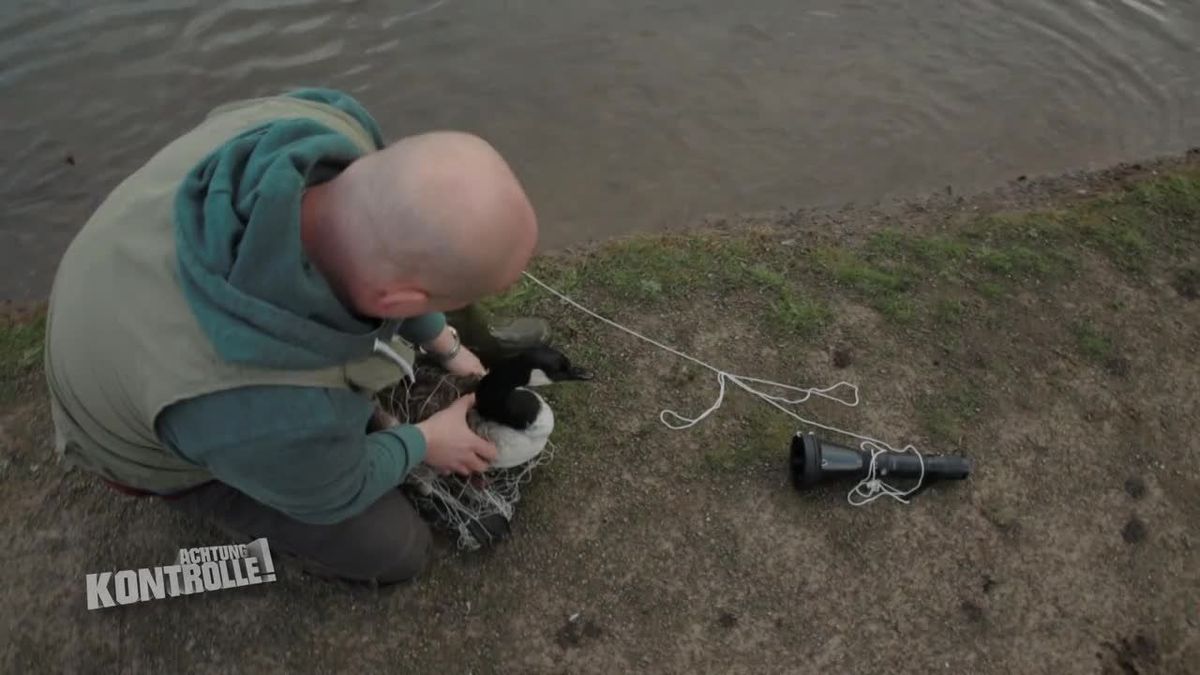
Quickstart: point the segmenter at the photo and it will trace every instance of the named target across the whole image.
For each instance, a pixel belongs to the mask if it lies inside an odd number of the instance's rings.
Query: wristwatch
[[[449,351],[442,353],[435,352],[428,349],[423,345],[419,347],[421,353],[434,358],[443,363],[446,363],[455,357],[461,349],[462,344],[457,330],[452,326],[448,326],[447,329],[450,333],[453,339],[453,344]]]

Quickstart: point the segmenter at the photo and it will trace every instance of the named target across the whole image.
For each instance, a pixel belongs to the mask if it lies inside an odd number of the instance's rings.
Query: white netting
[[[556,449],[549,441],[542,452],[526,463],[510,468],[489,470],[483,474],[465,478],[454,475],[440,476],[427,465],[421,464],[410,472],[403,487],[421,513],[432,525],[448,532],[455,537],[459,548],[475,550],[506,537],[517,504],[521,497],[521,487],[531,479],[534,469],[550,461]],[[466,378],[455,378],[438,369],[419,365],[415,370],[415,381],[408,381],[380,394],[380,404],[401,423],[415,423],[426,419],[462,396],[472,392],[477,381]]]
[[[484,474],[466,479],[455,475],[439,476],[423,464],[410,474],[405,485],[418,509],[436,525],[454,534],[460,547],[469,550],[474,550],[504,538],[508,535],[508,523],[513,519],[515,507],[521,496],[521,487],[531,479],[534,469],[549,461],[554,453],[553,443],[547,443],[545,449],[534,459],[516,467],[490,470]]]

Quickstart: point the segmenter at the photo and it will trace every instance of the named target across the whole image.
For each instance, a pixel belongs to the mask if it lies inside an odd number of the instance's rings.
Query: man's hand
[[[475,434],[466,423],[466,414],[474,403],[475,395],[471,394],[460,398],[450,406],[416,425],[425,437],[427,446],[425,462],[442,474],[453,472],[464,476],[485,471],[496,458],[497,451],[494,445]]]
[[[465,347],[462,347],[456,355],[451,359],[442,364],[451,374],[458,376],[476,376],[481,377],[487,373],[478,357]]]
[[[435,355],[455,354],[451,358],[440,357],[441,365],[452,374],[460,377],[473,376],[482,377],[486,372],[478,357],[464,346],[460,342],[456,331],[447,325],[437,336],[422,345],[423,350]]]

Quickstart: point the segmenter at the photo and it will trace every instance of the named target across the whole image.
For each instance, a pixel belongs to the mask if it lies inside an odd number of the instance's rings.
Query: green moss
[[[39,314],[27,319],[0,319],[0,400],[11,398],[21,380],[33,374],[40,368],[42,360],[45,325],[44,314]]]

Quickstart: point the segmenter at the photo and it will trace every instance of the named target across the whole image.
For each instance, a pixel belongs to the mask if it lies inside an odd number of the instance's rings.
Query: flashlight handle
[[[925,479],[938,479],[959,480],[967,478],[971,472],[971,461],[964,457],[940,455],[918,457],[917,455],[908,453],[882,453],[876,457],[876,469],[879,476],[895,476],[907,478],[919,478],[922,474],[922,461]]]

